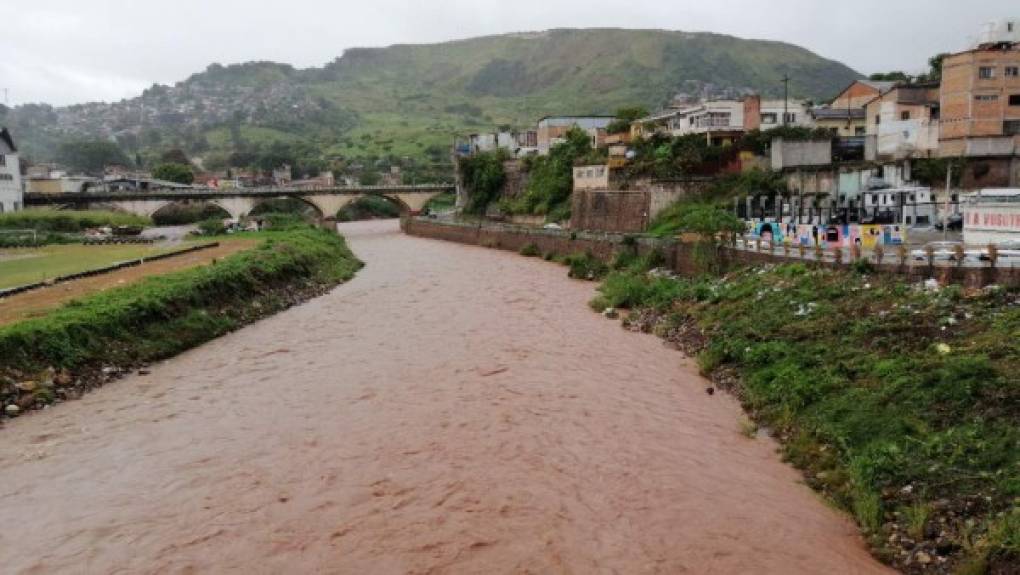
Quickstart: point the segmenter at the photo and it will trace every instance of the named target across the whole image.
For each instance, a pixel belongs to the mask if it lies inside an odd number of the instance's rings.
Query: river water
[[[353,249],[369,264],[354,280],[329,294],[155,366],[150,375],[130,377],[48,412],[12,421],[0,433],[0,571],[7,573],[467,573],[877,573],[885,570],[871,559],[851,523],[820,501],[777,456],[772,441],[742,436],[739,405],[724,395],[709,396],[692,363],[651,336],[631,334],[586,308],[594,285],[570,280],[560,266],[507,253],[403,236],[393,221],[343,225]]]

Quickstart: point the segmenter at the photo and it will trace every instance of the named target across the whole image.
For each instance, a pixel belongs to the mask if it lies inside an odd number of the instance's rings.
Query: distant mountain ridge
[[[115,139],[127,151],[150,155],[173,146],[218,164],[234,150],[268,145],[273,142],[319,150],[324,158],[404,156],[435,159],[456,133],[489,129],[501,124],[527,126],[546,114],[610,113],[620,106],[641,105],[654,109],[668,102],[677,91],[700,95],[783,94],[782,78],[789,74],[791,96],[823,100],[862,76],[843,64],[819,56],[803,48],[781,42],[743,39],[711,33],[613,29],[557,29],[548,31],[488,36],[427,45],[395,45],[383,48],[352,48],[324,67],[303,69],[269,61],[224,66],[217,63],[173,86],[153,86],[138,97],[114,103],[93,103],[56,108],[44,105],[29,105],[0,110],[0,122],[10,126],[27,154],[38,160],[50,159],[61,141],[95,138]]]

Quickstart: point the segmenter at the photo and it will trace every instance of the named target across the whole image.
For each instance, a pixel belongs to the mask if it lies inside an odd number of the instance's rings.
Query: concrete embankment
[[[467,223],[431,220],[426,218],[408,218],[402,221],[402,230],[411,235],[486,247],[515,251],[532,244],[542,253],[564,256],[587,251],[606,262],[612,258],[629,236],[615,233],[577,232],[498,223]],[[875,268],[882,273],[899,275],[910,281],[921,281],[933,277],[945,284],[958,284],[972,289],[994,284],[1009,287],[1020,287],[1020,268],[972,268],[949,266],[930,266],[909,261],[901,263],[885,263]],[[642,254],[654,249],[659,251],[665,258],[666,265],[674,272],[686,275],[697,273],[698,269],[692,245],[671,239],[642,238],[636,238],[638,251]],[[750,250],[723,248],[721,256],[733,264],[751,264],[797,262],[804,262],[793,254],[789,257]],[[836,263],[807,261],[811,264],[836,267]]]

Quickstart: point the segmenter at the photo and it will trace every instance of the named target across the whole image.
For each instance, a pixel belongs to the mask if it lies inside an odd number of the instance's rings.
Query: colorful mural
[[[769,222],[753,222],[747,222],[748,234],[751,238],[791,245],[801,245],[809,247],[820,245],[825,249],[838,246],[847,247],[857,245],[865,249],[873,248],[877,245],[890,246],[901,245],[906,242],[906,228],[900,225],[822,225]]]

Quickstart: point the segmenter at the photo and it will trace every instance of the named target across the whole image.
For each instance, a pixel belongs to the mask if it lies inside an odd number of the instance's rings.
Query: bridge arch
[[[263,212],[269,213],[274,210],[265,211],[265,207],[284,201],[310,208],[312,215],[317,221],[321,221],[324,217],[328,217],[330,214],[326,212],[318,205],[308,198],[298,195],[282,195],[275,197],[268,197],[253,199],[251,207],[245,215],[250,215]],[[289,213],[293,211],[289,207],[281,211]]]
[[[224,218],[232,217],[232,214],[214,200],[176,200],[170,202],[154,211],[150,216],[158,226],[161,224],[161,219],[169,218],[172,220],[171,210],[191,211],[195,217],[199,220],[217,217]],[[189,223],[195,223],[191,221],[167,221],[165,225],[177,225]],[[185,216],[184,219],[191,219]]]

